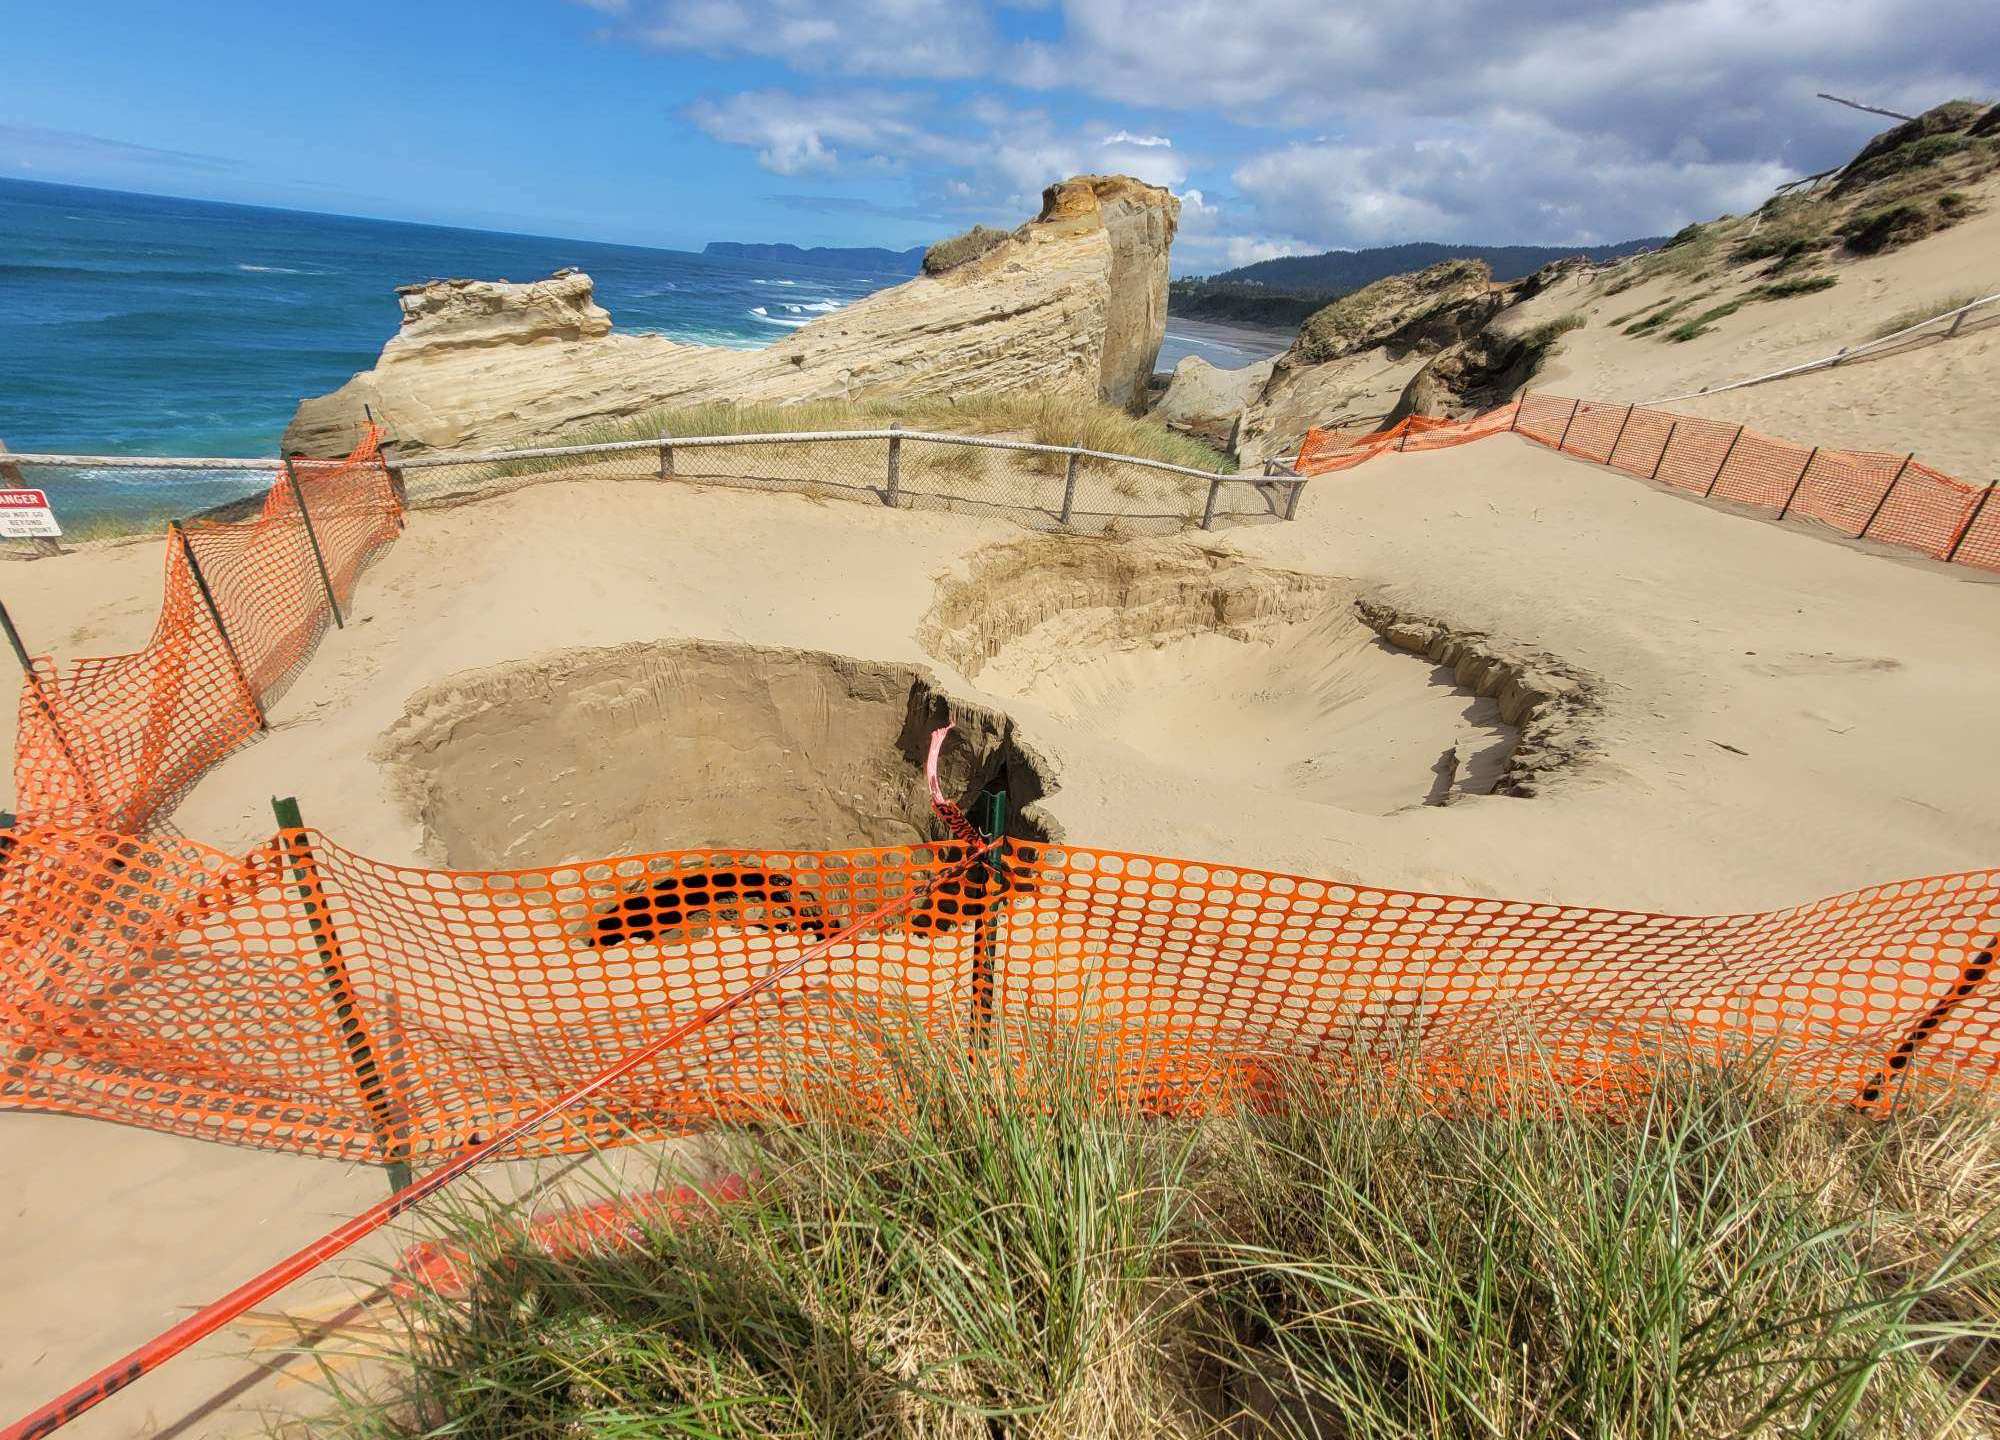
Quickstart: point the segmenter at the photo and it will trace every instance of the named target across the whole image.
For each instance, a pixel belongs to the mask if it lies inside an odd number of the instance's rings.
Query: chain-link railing
[[[232,518],[232,512],[253,513],[282,468],[276,460],[30,455],[0,454],[0,486],[20,486],[43,490],[63,532],[58,539],[0,539],[0,558],[28,558],[154,541],[168,522],[199,517]]]
[[[413,508],[455,504],[550,480],[607,479],[789,491],[903,508],[1000,515],[1037,528],[1110,535],[1156,534],[1290,518],[1303,479],[1286,470],[1263,476],[1232,475],[1088,449],[893,428],[888,429],[684,437],[422,457],[393,462]]]
[[[895,507],[1000,516],[1037,529],[1136,537],[1291,519],[1304,479],[1281,465],[1261,475],[1225,474],[1129,455],[983,436],[891,429],[680,437],[401,458],[385,446],[390,468],[412,509],[451,506],[551,481],[609,480],[782,491]],[[166,521],[194,516],[230,518],[254,508],[282,467],[271,460],[11,454],[0,460],[22,478],[0,475],[0,480],[45,489],[64,532],[59,540],[0,540],[0,557],[23,558],[122,544],[156,535]]]

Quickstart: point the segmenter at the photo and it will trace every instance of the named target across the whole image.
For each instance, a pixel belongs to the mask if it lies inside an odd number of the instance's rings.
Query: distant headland
[[[712,241],[705,245],[703,254],[714,258],[760,261],[880,274],[915,275],[920,269],[925,249],[922,245],[901,251],[878,247],[802,247],[788,243],[756,243]]]

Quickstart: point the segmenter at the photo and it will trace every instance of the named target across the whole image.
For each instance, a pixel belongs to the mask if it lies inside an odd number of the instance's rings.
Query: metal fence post
[[[1652,471],[1649,475],[1649,480],[1656,480],[1672,442],[1678,422],[1677,418],[1670,420],[1670,426]]]
[[[1780,521],[1786,517],[1810,470],[1810,467],[1817,455],[1819,447],[1815,445],[1810,452],[1799,476],[1776,517]]]
[[[675,477],[675,463],[672,443],[664,437],[660,440],[660,455],[658,471],[658,479],[669,480]]]
[[[1063,500],[1058,522],[1066,528],[1070,525],[1079,470],[1080,452],[1072,448],[1067,458]]]
[[[392,1191],[400,1191],[411,1184],[409,1115],[392,1090],[365,1025],[364,1018],[334,932],[312,847],[307,839],[296,798],[273,798],[272,806],[280,831],[278,838],[307,911],[308,928],[332,1002],[332,1037],[347,1061],[383,1153]]]
[[[1969,312],[1972,307],[1968,306],[1959,310],[1943,338],[1953,338],[1958,334]]]
[[[975,1047],[983,1048],[988,1041],[994,1017],[997,984],[999,908],[1004,895],[1004,873],[1001,863],[991,851],[977,861],[979,915],[975,923],[971,1004]],[[989,842],[1001,838],[1006,831],[1007,797],[1004,789],[989,789],[981,794],[974,808],[974,825]]]
[[[1901,1079],[1920,1048],[1957,1008],[1972,998],[1994,971],[1995,951],[1989,948],[1978,952],[1962,968],[1958,982],[1918,1021],[1890,1053],[1859,1094],[1858,1104],[1873,1107],[1880,1102],[1886,1089]],[[1889,1108],[1895,1108],[1893,1097]]]
[[[1210,479],[1203,516],[1200,528],[1206,531],[1212,528],[1217,498],[1222,481],[1220,475]]]
[[[337,628],[344,628],[344,623],[316,533],[295,470],[292,458],[288,456],[284,460],[283,465],[301,515],[314,559]]]
[[[1631,417],[1637,405],[1629,405],[1626,414],[1621,420],[1620,426],[1614,437],[1614,441],[1608,452],[1604,463],[1613,465],[1616,451]]]
[[[1579,398],[1573,402],[1572,409],[1559,438],[1556,448],[1560,453],[1566,442],[1567,436],[1580,409],[1581,402]]]
[[[1303,478],[1295,478],[1290,483],[1283,518],[1288,522],[1294,519],[1300,494],[1306,482]]]
[[[887,469],[887,487],[883,502],[890,507],[898,507],[900,503],[900,484],[901,436],[893,433],[888,440]],[[892,432],[901,431],[900,421],[892,422],[889,428]]]
[[[1727,448],[1708,487],[1704,492],[1703,498],[1709,498],[1713,493],[1737,444],[1748,427],[1741,425]]]
[[[93,779],[80,762],[45,690],[40,676],[4,603],[0,603],[0,626],[24,674],[25,682],[33,700],[48,726],[55,742],[97,816],[108,823],[110,819]]]
[[[399,532],[406,528],[404,514],[407,509],[407,491],[400,467],[394,464],[390,452],[390,441],[384,438],[378,441],[378,454],[391,486],[391,490],[398,507],[397,519]],[[369,426],[383,435],[383,428],[376,422],[371,406],[364,404],[364,415]]]
[[[407,482],[401,466],[394,461],[391,452],[391,442],[383,440],[379,451],[383,466],[389,480],[392,493],[398,508],[397,518],[399,531],[406,527],[405,514],[408,508]]]
[[[1971,513],[1943,557],[1945,563],[1953,562],[1966,537],[1970,534],[1994,493],[1997,483],[1992,483],[1982,492]]]
[[[1865,538],[1869,530],[1882,512],[1897,485],[1914,458],[1914,452],[1909,452],[1903,461],[1857,534],[1856,538]]]
[[[246,699],[256,717],[260,731],[268,728],[264,711],[227,629],[216,601],[201,569],[196,555],[184,529],[177,520],[168,523],[170,532],[177,538],[191,576],[215,627],[233,671],[243,687]]]
[[[1516,399],[1508,428],[1509,433],[1517,430],[1520,411],[1531,391],[1523,390],[1522,394]]]

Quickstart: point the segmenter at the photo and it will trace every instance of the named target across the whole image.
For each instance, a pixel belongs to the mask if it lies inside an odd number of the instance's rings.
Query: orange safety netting
[[[1764,1053],[1789,1077],[1837,1099],[1875,1104],[1911,1085],[1991,1084],[2000,1060],[2000,990],[1986,984],[2000,930],[2000,871],[1895,883],[1769,914],[1695,917],[1428,895],[1069,845],[1008,841],[999,878],[966,863],[964,842],[837,852],[680,851],[506,872],[459,873],[381,864],[298,830],[236,858],[187,842],[31,828],[14,833],[0,877],[6,925],[1,1104],[107,1118],[188,1135],[349,1159],[438,1161],[538,1109],[620,1058],[888,902],[899,904],[787,980],[685,1039],[533,1138],[527,1149],[547,1154],[791,1112],[817,1086],[863,1100],[894,1085],[893,1050],[914,1034],[975,1039],[994,1025],[1081,1034],[1108,1090],[1164,1113],[1195,1112],[1255,1095],[1290,1063],[1412,1057],[1457,1069],[1531,1042],[1580,1086],[1616,1086],[1661,1053]]]
[[[312,543],[316,537],[334,595],[345,606],[362,569],[399,531],[401,512],[373,431],[345,461],[296,461],[293,479],[279,475],[255,518],[240,522],[191,521],[169,528],[161,612],[147,647],[133,654],[58,662],[38,657],[23,684],[15,762],[16,802],[22,820],[137,833],[168,811],[205,770],[259,728],[264,706],[296,671],[333,618]]]
[[[1411,415],[1382,430],[1368,432],[1309,429],[1293,467],[1299,475],[1320,475],[1354,467],[1386,451],[1439,449],[1509,429],[1515,408],[1512,404],[1464,421]]]
[[[1586,1083],[1607,1083],[1662,1050],[1772,1047],[1798,1080],[1867,1103],[1912,1080],[1989,1079],[2000,1056],[2000,1004],[1985,991],[2000,920],[2000,879],[1991,871],[1892,885],[1770,915],[1679,917],[1399,893],[1193,862],[1015,841],[993,873],[964,826],[931,846],[832,852],[678,851],[487,874],[384,865],[298,830],[238,857],[145,831],[188,784],[259,725],[262,704],[301,664],[370,559],[397,532],[402,512],[372,439],[346,461],[307,463],[275,485],[252,521],[190,524],[170,534],[165,600],[152,642],[137,655],[35,666],[24,693],[18,773],[24,824],[0,835],[0,1104],[96,1116],[192,1135],[357,1160],[438,1160],[532,1113],[615,1061],[887,907],[802,970],[689,1036],[534,1142],[549,1152],[785,1111],[811,1083],[864,1097],[894,1082],[888,1058],[901,1037],[1047,1025],[1084,1035],[1110,1088],[1164,1110],[1192,1110],[1254,1094],[1290,1061],[1407,1049],[1444,1066],[1525,1036]],[[1976,492],[1906,459],[1800,451],[1725,423],[1531,396],[1472,422],[1411,421],[1372,436],[1317,436],[1301,463],[1335,469],[1389,449],[1433,448],[1507,430],[1688,489],[1781,508],[1980,563],[2000,564],[2000,511],[1981,519]]]
[[[1294,466],[1300,475],[1317,475],[1350,468],[1389,450],[1424,450],[1456,445],[1510,430],[1568,453],[1709,498],[1731,501],[1775,514],[1813,519],[1851,538],[1865,538],[1978,568],[2000,570],[2000,503],[1988,504],[1993,488],[1970,485],[1905,455],[1837,450],[1769,437],[1739,424],[1642,407],[1583,401],[1537,392],[1463,422],[1412,416],[1378,432],[1309,431]]]

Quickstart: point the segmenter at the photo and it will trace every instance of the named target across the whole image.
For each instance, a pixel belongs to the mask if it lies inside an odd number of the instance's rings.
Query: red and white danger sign
[[[51,508],[46,492],[40,489],[0,488],[0,539],[47,538],[59,537],[62,533]]]

